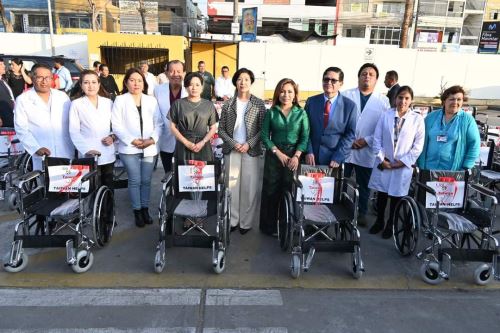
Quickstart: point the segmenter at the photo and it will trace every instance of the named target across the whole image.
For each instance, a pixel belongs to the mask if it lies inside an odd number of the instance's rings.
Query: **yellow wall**
[[[91,29],[65,29],[60,27],[58,14],[67,14],[71,13],[84,14],[89,14],[90,7],[87,0],[55,0],[54,5],[56,33],[58,34],[69,33],[75,33],[72,31],[76,30],[76,33],[85,33],[92,30]],[[104,0],[95,0],[96,8],[101,17],[101,30],[111,32],[119,32],[119,25],[115,23],[113,19],[118,20],[119,18],[119,8],[112,5],[110,1]],[[70,32],[66,31],[70,30]]]
[[[500,0],[488,0],[485,8],[484,21],[491,21],[493,20],[491,17],[490,12],[495,11],[499,11],[500,9]],[[500,19],[497,20],[500,21]]]
[[[237,44],[225,43],[200,43],[192,42],[191,46],[192,66],[191,71],[197,71],[197,67],[198,61],[202,60],[205,61],[207,71],[213,74],[215,78],[219,77],[221,74],[221,69],[224,65],[229,67],[230,76],[232,76],[237,69],[238,64],[237,60],[238,52]]]

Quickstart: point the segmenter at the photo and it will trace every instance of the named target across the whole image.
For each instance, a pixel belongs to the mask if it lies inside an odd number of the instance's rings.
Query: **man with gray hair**
[[[148,84],[148,90],[147,94],[151,96],[153,96],[155,87],[156,87],[157,83],[156,77],[151,73],[149,71],[149,66],[147,61],[141,61],[140,64],[140,69],[144,76],[147,84]]]

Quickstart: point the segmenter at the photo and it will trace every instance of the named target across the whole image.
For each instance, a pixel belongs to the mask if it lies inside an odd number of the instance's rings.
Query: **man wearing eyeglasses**
[[[14,124],[17,135],[26,151],[33,157],[33,170],[42,170],[42,156],[47,156],[67,158],[72,158],[75,154],[75,149],[70,138],[69,131],[69,115],[70,101],[68,97],[64,92],[51,88],[53,77],[50,67],[44,64],[35,64],[32,69],[32,79],[34,88],[23,93],[17,98],[14,113]]]
[[[340,94],[339,90],[343,83],[344,73],[339,67],[329,67],[324,71],[322,81],[323,93],[307,99],[305,109],[308,115],[310,124],[310,137],[306,157],[306,163],[310,165],[328,165],[333,168],[337,167],[349,157],[351,151],[351,147],[355,136],[355,131],[358,114],[356,106],[354,102]]]
[[[225,101],[233,97],[235,89],[232,83],[232,79],[230,77],[229,73],[229,69],[227,66],[223,66],[221,70],[222,76],[218,77],[215,82],[215,88],[214,88],[217,101]]]

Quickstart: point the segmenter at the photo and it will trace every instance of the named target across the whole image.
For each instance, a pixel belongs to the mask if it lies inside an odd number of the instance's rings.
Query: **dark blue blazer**
[[[323,118],[325,102],[325,98],[324,94],[315,95],[307,99],[305,107],[310,123],[310,138],[308,146],[308,153],[314,153],[316,164],[320,164],[320,145],[322,150],[321,159],[325,161],[325,152],[328,156],[328,160],[343,163],[350,155],[352,144],[355,138],[355,132],[357,121],[359,116],[356,104],[351,100],[343,96],[339,93],[335,109],[333,111],[333,115],[330,117],[328,126],[324,129],[323,122]]]

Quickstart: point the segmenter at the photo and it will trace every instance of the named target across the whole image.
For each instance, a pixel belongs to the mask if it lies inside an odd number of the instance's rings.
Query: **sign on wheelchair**
[[[426,208],[436,208],[436,202],[439,202],[439,208],[461,208],[463,207],[465,192],[465,181],[457,181],[452,177],[439,177],[438,181],[432,181],[425,183],[430,187],[435,190],[436,196],[426,192]]]
[[[188,165],[178,165],[179,179],[179,192],[198,192],[215,191],[215,165],[208,165],[202,161],[197,161],[191,160]]]
[[[304,202],[310,203],[319,204],[333,203],[334,193],[335,178],[331,177],[327,177],[324,173],[318,172],[309,172],[304,175],[299,175],[298,178],[302,184],[302,188],[297,188],[297,193],[296,200],[301,201],[304,195]]]
[[[61,193],[72,192],[78,192],[81,186],[82,193],[87,193],[89,190],[90,184],[88,180],[82,184],[81,181],[82,177],[90,172],[90,165],[58,165],[56,166],[49,166],[48,170],[50,182],[49,183],[49,192],[57,192]]]

